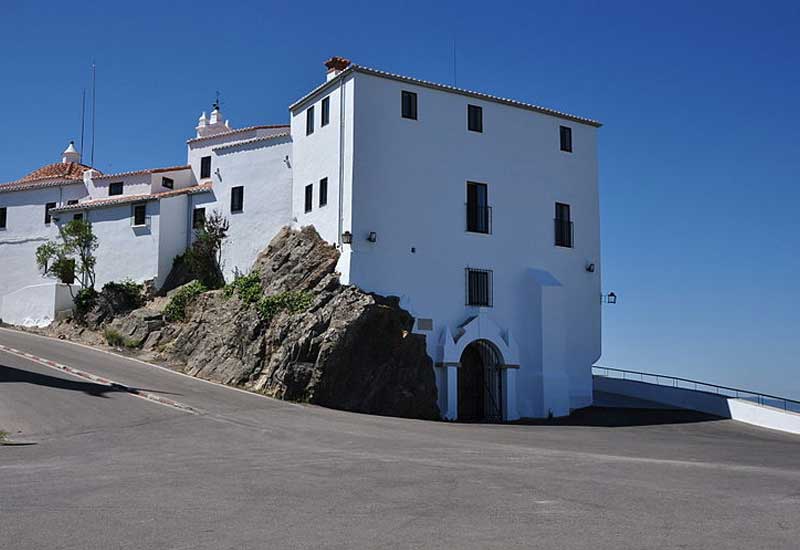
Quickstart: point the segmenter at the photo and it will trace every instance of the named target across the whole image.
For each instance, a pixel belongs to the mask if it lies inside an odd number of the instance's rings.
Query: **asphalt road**
[[[208,383],[68,343],[0,330],[0,343],[164,396],[196,409],[192,413],[145,400],[0,351],[0,428],[12,433],[14,440],[36,443],[28,446],[0,446],[0,549],[20,549],[489,548],[617,549],[622,548],[800,548],[800,438],[724,420],[611,427],[556,425],[516,426],[451,424],[367,416],[281,402]]]

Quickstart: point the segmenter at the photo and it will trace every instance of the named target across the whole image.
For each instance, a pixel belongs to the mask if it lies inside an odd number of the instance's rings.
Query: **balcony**
[[[574,248],[574,229],[573,224],[570,220],[555,218],[554,221],[554,225],[555,245],[561,247]]]
[[[474,233],[491,234],[492,230],[492,208],[487,206],[478,206],[467,203],[466,206],[466,231]]]

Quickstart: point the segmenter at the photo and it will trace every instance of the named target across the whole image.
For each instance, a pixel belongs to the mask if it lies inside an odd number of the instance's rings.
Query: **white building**
[[[524,103],[378,71],[332,57],[325,82],[290,106],[290,126],[254,126],[235,130],[222,120],[219,109],[200,117],[196,137],[188,141],[188,166],[111,175],[87,171],[81,180],[45,187],[26,188],[22,181],[0,187],[0,208],[7,207],[6,232],[11,235],[17,219],[25,217],[27,226],[42,225],[31,208],[43,215],[44,202],[58,202],[53,214],[61,217],[83,213],[93,224],[105,248],[98,255],[99,267],[116,253],[120,260],[98,282],[125,277],[163,281],[174,257],[190,243],[192,218],[217,209],[231,220],[230,242],[224,253],[226,278],[248,270],[255,256],[282,225],[312,226],[342,251],[339,266],[343,282],[382,294],[401,296],[402,305],[416,317],[415,331],[426,336],[428,351],[435,364],[441,411],[446,418],[515,418],[565,414],[592,403],[591,365],[600,357],[600,253],[596,139],[598,122]],[[18,272],[0,283],[0,294],[32,283],[36,276],[30,251],[12,253]],[[67,206],[65,196],[44,194],[72,188],[80,203]],[[24,250],[24,244],[0,237],[0,250]],[[54,230],[35,228],[45,239]],[[171,189],[163,189],[163,177],[171,180]]]

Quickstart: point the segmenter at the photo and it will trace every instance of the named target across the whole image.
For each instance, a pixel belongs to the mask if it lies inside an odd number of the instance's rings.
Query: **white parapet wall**
[[[647,407],[651,406],[676,408],[693,410],[757,426],[800,435],[800,414],[770,406],[760,405],[744,399],[697,390],[601,376],[594,376],[595,406],[631,407]]]
[[[41,284],[27,286],[4,296],[0,308],[0,318],[5,323],[22,326],[32,326],[41,327],[49,325],[55,319],[56,313],[72,309],[73,301],[69,286],[61,283],[50,282]]]

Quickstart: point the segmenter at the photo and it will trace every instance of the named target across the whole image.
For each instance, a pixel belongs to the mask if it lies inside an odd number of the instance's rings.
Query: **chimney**
[[[334,56],[328,60],[324,63],[327,69],[327,81],[329,81],[337,76],[348,67],[352,63],[347,59],[342,57]]]
[[[79,163],[81,158],[80,154],[77,150],[74,145],[74,141],[70,141],[68,148],[62,153],[62,163]]]

